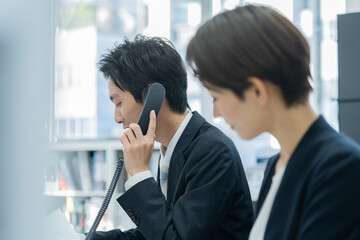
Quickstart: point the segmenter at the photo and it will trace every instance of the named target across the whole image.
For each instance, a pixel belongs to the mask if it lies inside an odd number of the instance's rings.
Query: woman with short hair
[[[349,138],[337,132],[325,121],[324,117],[314,111],[309,102],[309,95],[312,90],[310,82],[310,52],[308,43],[298,29],[282,14],[269,7],[248,5],[224,12],[212,18],[201,26],[189,43],[187,50],[187,60],[195,74],[209,91],[213,99],[213,111],[214,117],[222,116],[229,125],[244,139],[251,139],[264,132],[269,132],[277,139],[281,147],[280,153],[271,158],[268,162],[257,204],[256,219],[250,234],[250,240],[271,239],[360,239],[360,146]]]

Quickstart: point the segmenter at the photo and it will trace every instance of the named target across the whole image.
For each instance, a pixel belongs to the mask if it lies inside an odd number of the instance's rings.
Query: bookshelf
[[[51,197],[64,199],[62,206],[59,206],[64,212],[69,221],[77,232],[87,232],[90,228],[100,208],[115,171],[117,160],[122,154],[122,145],[119,140],[96,140],[87,141],[81,140],[75,141],[64,141],[50,144],[48,148],[50,157],[45,166],[45,184],[44,195]],[[105,231],[117,228],[124,230],[131,228],[135,226],[116,200],[125,190],[124,186],[126,179],[126,172],[123,168],[116,188],[105,215],[97,230]],[[155,141],[154,152],[150,164],[150,170],[155,177],[157,173],[157,162],[159,155],[160,144]]]

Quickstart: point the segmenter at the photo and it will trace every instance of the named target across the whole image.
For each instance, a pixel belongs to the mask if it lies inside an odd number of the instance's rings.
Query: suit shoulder
[[[360,146],[351,139],[343,134],[339,133],[332,129],[326,128],[321,131],[318,131],[316,136],[314,135],[311,139],[307,138],[307,144],[302,147],[301,151],[306,153],[305,158],[309,159],[309,166],[308,171],[315,179],[319,179],[315,176],[324,176],[330,172],[333,174],[343,172],[348,172],[348,174],[353,171],[359,172],[360,168]]]
[[[318,152],[324,155],[324,156],[328,156],[341,153],[348,153],[360,157],[360,145],[354,141],[354,140],[342,133],[340,133],[335,130],[329,125],[326,123],[318,123],[313,129],[309,130],[310,135],[303,138],[307,141],[311,143],[308,148],[314,152]]]
[[[353,140],[347,136],[343,134],[337,132],[325,137],[325,136],[320,140],[316,143],[314,143],[314,148],[319,152],[318,156],[320,162],[336,158],[337,159],[346,158],[350,158],[356,161],[360,161],[360,146]]]
[[[221,131],[221,130],[207,122],[205,122],[201,127],[196,135],[194,139],[193,144],[200,145],[204,145],[215,144],[219,146],[220,147],[231,148],[231,149],[235,147],[235,146],[232,140]]]
[[[236,158],[241,159],[233,141],[220,130],[216,127],[206,122],[201,126],[201,127],[193,139],[184,153],[186,157],[195,153],[197,154],[201,153],[212,154],[213,157],[220,155],[226,154],[230,154],[232,159]]]

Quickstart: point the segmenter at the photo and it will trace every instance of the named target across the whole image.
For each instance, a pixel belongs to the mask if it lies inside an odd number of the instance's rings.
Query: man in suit
[[[117,200],[138,228],[123,232],[117,229],[106,232],[96,232],[94,239],[247,239],[253,222],[253,208],[247,182],[239,155],[232,141],[219,130],[207,122],[199,113],[189,111],[186,92],[187,88],[187,75],[181,58],[170,42],[160,38],[150,38],[139,35],[132,41],[127,39],[101,58],[99,65],[100,70],[109,81],[108,86],[109,96],[115,107],[115,121],[127,129],[121,139],[124,149],[124,162],[129,178],[125,184],[126,191]],[[137,121],[143,105],[143,93],[147,86],[155,82],[161,83],[166,88],[166,96],[157,117],[152,111],[147,134],[143,135]],[[161,155],[158,182],[153,178],[149,170],[149,161],[153,150],[154,140],[161,142]]]

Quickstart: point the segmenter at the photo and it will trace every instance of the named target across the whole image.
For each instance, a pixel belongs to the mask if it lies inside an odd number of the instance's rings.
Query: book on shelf
[[[96,197],[88,199],[79,198],[67,197],[66,202],[64,213],[66,217],[69,222],[73,227],[76,232],[84,233],[89,231],[95,219],[102,204],[103,200],[102,198],[96,198]],[[106,230],[107,225],[106,212],[97,229],[97,230],[102,231]]]
[[[58,180],[59,184],[59,189],[60,191],[64,191],[68,190],[67,187],[65,180],[61,171],[58,172],[58,176],[59,182]]]
[[[64,155],[60,155],[59,158],[59,181],[60,183],[61,181],[60,190],[77,190],[79,189],[76,185],[74,178],[75,176],[74,171],[72,167],[73,165],[71,161],[72,160],[68,158]]]
[[[79,151],[81,152],[77,152],[78,162],[79,169],[79,173],[81,185],[81,190],[88,191],[92,190],[92,179],[90,169],[90,164],[91,160],[89,154],[89,152],[83,151]]]
[[[106,188],[106,159],[105,152],[103,151],[94,151],[93,154],[93,182],[94,182],[93,186],[93,190],[105,190]]]
[[[106,172],[106,156],[105,151],[79,151],[75,152],[62,154],[57,155],[52,167],[47,167],[45,170],[45,190],[46,192],[67,191],[65,190],[74,191],[102,191],[106,190],[107,173]],[[51,172],[57,172],[54,174]],[[51,186],[55,184],[56,186]],[[55,175],[55,177],[51,176]]]
[[[84,199],[78,198],[66,197],[66,206],[65,215],[67,216],[68,220],[71,224],[76,232],[84,232],[85,230],[85,220],[86,216],[85,209],[86,200]]]

